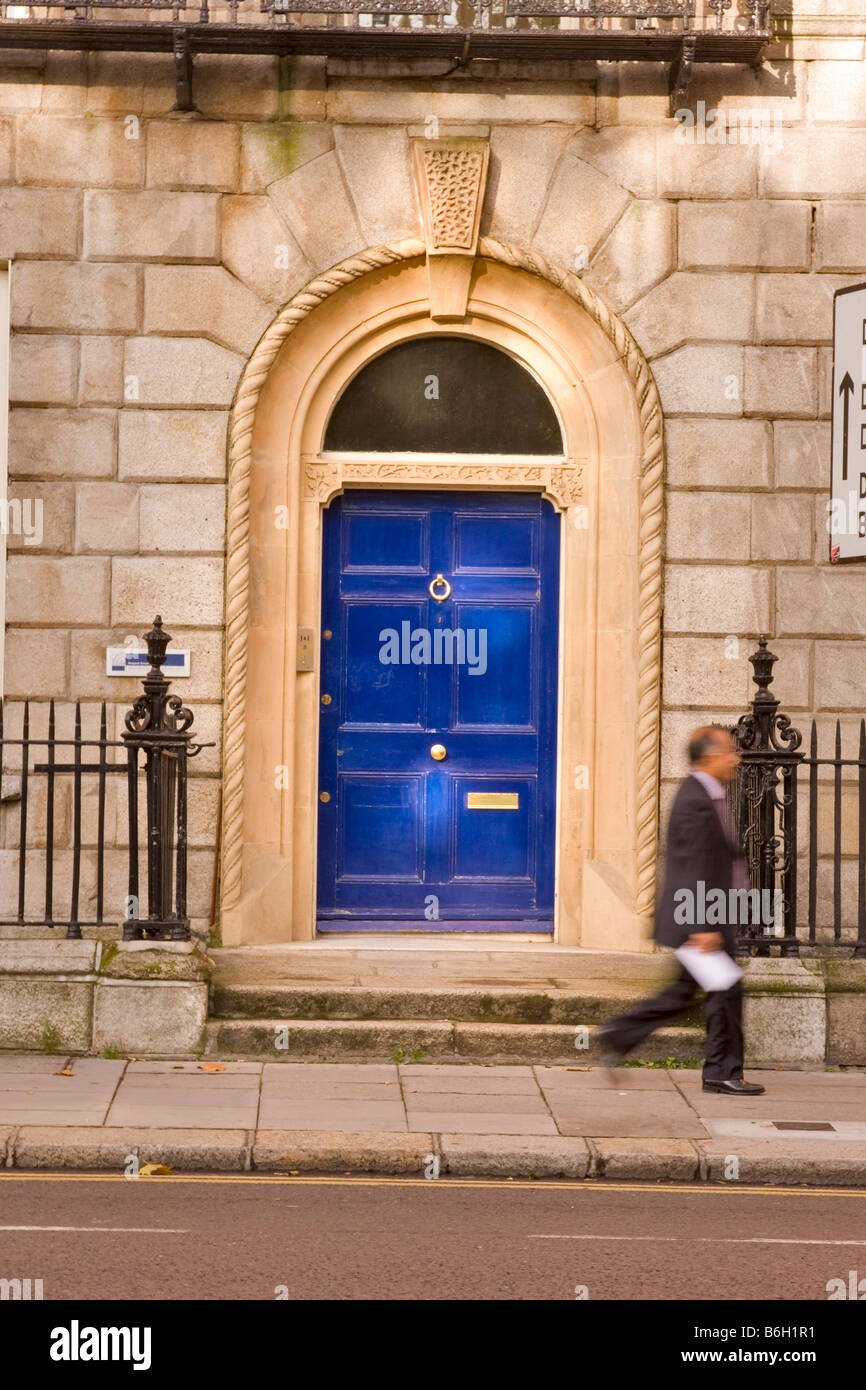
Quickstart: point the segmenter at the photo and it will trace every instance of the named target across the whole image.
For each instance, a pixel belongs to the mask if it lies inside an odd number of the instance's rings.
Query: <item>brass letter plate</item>
[[[519,795],[515,792],[467,792],[466,809],[519,809]]]

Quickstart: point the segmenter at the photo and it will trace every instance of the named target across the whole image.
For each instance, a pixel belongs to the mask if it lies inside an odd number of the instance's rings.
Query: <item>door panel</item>
[[[337,497],[325,514],[321,687],[318,930],[553,930],[555,770],[559,555],[559,519],[551,505],[536,495],[356,492]],[[440,761],[430,753],[437,744],[446,750]]]
[[[362,728],[377,725],[426,727],[426,706],[427,684],[422,666],[408,664],[383,664],[379,659],[381,644],[378,635],[382,628],[393,628],[399,633],[405,621],[415,630],[426,620],[426,605],[385,602],[348,602],[343,605],[341,628],[344,634],[345,678],[341,683],[343,725]]]
[[[458,728],[496,726],[503,729],[536,728],[537,708],[536,690],[537,672],[527,659],[527,653],[535,651],[534,609],[526,605],[488,605],[454,603],[455,625],[467,632],[486,633],[486,637],[467,644],[467,657],[474,655],[475,663],[457,666],[453,687],[456,700],[451,723]]]
[[[361,775],[350,775],[340,778],[340,812],[341,832],[336,839],[339,854],[338,873],[340,879],[373,882],[402,879],[421,883],[423,868],[423,816],[424,786],[422,777]]]
[[[483,517],[458,516],[455,531],[455,574],[498,572],[533,574],[537,572],[537,528],[530,518],[491,514]]]
[[[468,882],[491,881],[531,883],[534,875],[534,837],[532,829],[536,813],[535,798],[536,786],[535,779],[455,777],[453,781],[453,848],[451,878]],[[479,808],[478,801],[489,803]],[[495,799],[500,805],[490,805]]]
[[[372,511],[368,513],[349,513],[345,518],[342,540],[342,568],[344,574],[359,573],[426,573],[429,565],[429,517],[419,513],[396,514],[392,512]]]

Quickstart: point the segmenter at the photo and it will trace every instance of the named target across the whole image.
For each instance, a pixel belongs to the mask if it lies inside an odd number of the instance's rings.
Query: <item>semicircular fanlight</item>
[[[562,432],[550,401],[534,377],[506,352],[478,339],[447,335],[409,339],[382,353],[361,369],[343,391],[332,412],[325,433],[325,451],[562,455]]]

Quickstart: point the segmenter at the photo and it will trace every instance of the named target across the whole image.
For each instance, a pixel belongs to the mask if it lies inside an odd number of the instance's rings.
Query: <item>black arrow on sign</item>
[[[850,374],[846,372],[839,386],[839,394],[843,396],[843,427],[842,450],[842,481],[847,481],[849,414],[850,398],[854,391],[854,384]]]

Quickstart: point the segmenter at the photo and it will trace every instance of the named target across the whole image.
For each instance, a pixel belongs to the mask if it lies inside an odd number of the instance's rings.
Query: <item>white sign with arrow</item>
[[[834,297],[834,338],[830,531],[830,560],[837,562],[866,559],[866,284],[838,290]]]

